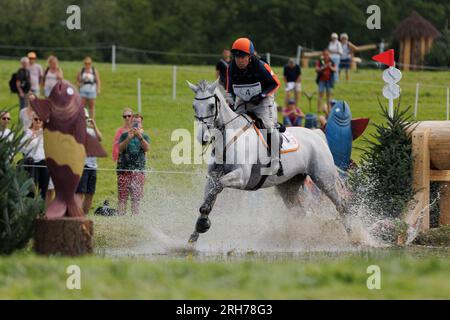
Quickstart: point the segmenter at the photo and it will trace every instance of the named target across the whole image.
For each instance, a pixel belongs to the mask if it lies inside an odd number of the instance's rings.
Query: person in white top
[[[12,141],[13,137],[13,135],[8,127],[11,119],[10,113],[6,111],[0,111],[0,139],[5,138],[6,138],[10,141]]]
[[[38,188],[41,198],[45,200],[49,182],[49,175],[45,160],[43,129],[43,123],[39,117],[34,113],[32,123],[29,129],[26,130],[23,140],[25,144],[22,150],[24,157],[24,162],[25,170],[29,172],[35,183]]]
[[[63,72],[61,68],[59,66],[58,58],[52,55],[48,57],[48,66],[44,74],[44,93],[46,98],[50,95],[51,91],[58,80],[63,80]]]
[[[349,70],[351,66],[354,51],[355,52],[357,48],[357,47],[349,41],[349,37],[346,33],[342,33],[340,36],[341,43],[343,52],[340,59],[339,74],[341,70],[345,70],[346,78],[347,82],[349,79]]]
[[[29,65],[28,69],[30,73],[31,92],[32,92],[37,96],[41,95],[40,94],[40,87],[43,81],[43,75],[44,75],[42,66],[37,63],[36,62],[37,57],[35,52],[28,52],[27,56],[29,60]]]
[[[330,57],[333,62],[335,65],[337,70],[334,73],[334,82],[338,81],[338,75],[340,60],[340,58],[343,53],[343,51],[341,43],[339,42],[337,33],[332,33],[331,36],[331,40],[329,43],[328,50],[330,53]]]
[[[22,124],[24,131],[26,131],[32,124],[34,113],[34,112],[29,102],[28,102],[26,107],[20,110],[19,114],[19,118]]]
[[[99,72],[92,65],[92,59],[89,57],[85,57],[84,62],[84,66],[81,70],[77,75],[77,82],[79,86],[80,95],[82,99],[82,103],[83,107],[88,106],[89,110],[89,115],[91,119],[95,119],[95,101],[98,94],[99,96],[101,89],[101,84]]]

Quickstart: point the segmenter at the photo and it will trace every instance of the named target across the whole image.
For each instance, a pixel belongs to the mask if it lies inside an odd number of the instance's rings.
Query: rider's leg
[[[283,174],[282,169],[280,158],[280,134],[277,128],[278,124],[277,110],[275,105],[273,96],[268,96],[257,106],[256,106],[251,109],[255,114],[262,122],[267,131],[267,140],[269,147],[269,151],[271,160],[269,168],[262,168],[262,175],[271,175],[276,174],[281,175]]]

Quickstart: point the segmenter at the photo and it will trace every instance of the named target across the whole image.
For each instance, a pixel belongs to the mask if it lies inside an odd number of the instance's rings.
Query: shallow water
[[[324,197],[305,194],[304,207],[288,210],[274,188],[259,190],[254,192],[226,189],[219,195],[210,217],[212,224],[211,229],[206,234],[201,234],[195,250],[189,249],[186,244],[196,221],[203,194],[204,175],[193,175],[188,177],[177,177],[151,176],[146,191],[142,214],[135,218],[145,231],[135,246],[130,248],[108,248],[99,250],[98,254],[110,257],[121,257],[153,259],[182,258],[192,258],[198,260],[218,261],[239,260],[302,260],[337,259],[354,255],[358,256],[399,254],[426,255],[433,250],[416,247],[399,248],[391,247],[371,237],[369,232],[366,213],[362,210],[351,219],[353,230],[351,237],[347,235],[341,223],[336,220],[337,213],[330,201]]]

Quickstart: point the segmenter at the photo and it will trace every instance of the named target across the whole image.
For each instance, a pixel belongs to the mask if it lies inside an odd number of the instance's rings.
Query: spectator
[[[31,92],[33,92],[38,98],[40,94],[40,87],[43,81],[43,70],[42,66],[36,63],[36,61],[37,57],[35,52],[29,52],[27,56],[29,60],[30,81],[31,85]]]
[[[20,110],[19,117],[25,132],[28,128],[32,125],[34,114],[34,112],[28,100],[27,106],[24,109]]]
[[[59,66],[58,58],[52,55],[48,57],[48,66],[45,71],[44,73],[44,77],[43,81],[44,85],[44,91],[45,97],[49,96],[54,86],[58,81],[59,80],[63,80],[63,72],[61,68]]]
[[[227,72],[228,66],[231,61],[231,51],[228,49],[224,49],[222,55],[222,57],[216,65],[216,79],[219,78],[219,83],[221,86],[224,92],[225,92],[226,82]]]
[[[337,33],[332,33],[331,36],[331,40],[328,47],[331,59],[336,67],[336,72],[333,74],[334,82],[338,82],[338,69],[340,61],[340,58],[343,53],[343,51],[341,43],[339,42]]]
[[[146,163],[146,153],[149,149],[150,139],[148,135],[143,131],[142,126],[143,117],[139,114],[133,115],[133,126],[129,131],[122,134],[119,140],[119,147],[120,153],[117,168],[119,171],[124,170],[118,177],[118,195],[119,201],[118,210],[121,215],[125,214],[128,197],[130,196],[131,200],[131,206],[132,214],[138,214],[140,202],[143,196],[143,191],[145,180],[145,175],[144,171]]]
[[[98,94],[99,96],[101,89],[101,85],[99,73],[92,65],[92,59],[89,57],[85,57],[84,62],[84,66],[81,70],[77,75],[77,84],[78,82],[83,107],[85,107],[87,102],[89,110],[89,114],[91,119],[95,119],[95,101]]]
[[[7,111],[0,111],[0,139],[8,137],[8,139],[11,141],[13,139],[13,135],[8,127],[11,119],[10,113]]]
[[[305,116],[301,109],[296,106],[296,103],[294,99],[290,99],[287,103],[287,104],[283,111],[283,122],[285,126],[301,126],[302,124],[302,120]]]
[[[315,69],[317,73],[316,82],[318,85],[319,94],[317,108],[317,112],[320,113],[320,109],[321,107],[324,94],[326,92],[327,101],[325,110],[323,110],[327,116],[331,107],[331,99],[332,89],[334,86],[334,80],[333,75],[336,71],[336,67],[334,63],[331,59],[328,49],[323,50],[323,56],[317,61]]]
[[[345,70],[346,79],[348,82],[349,78],[349,68],[350,70],[353,55],[353,51],[357,48],[348,40],[348,36],[346,33],[342,33],[340,37],[342,49],[342,54],[340,58],[339,73],[340,75],[341,70]]]
[[[16,81],[16,85],[19,98],[19,102],[20,110],[21,110],[27,106],[27,99],[28,101],[27,94],[29,93],[31,85],[30,80],[29,61],[28,57],[24,57],[20,59],[21,67],[17,72]]]
[[[25,165],[25,170],[29,172],[39,190],[40,195],[43,200],[45,199],[49,182],[49,174],[46,165],[44,148],[43,127],[43,123],[36,114],[33,114],[33,121],[29,128],[26,131],[22,142],[28,141],[23,148],[22,152],[24,153],[25,159],[24,163]]]
[[[285,83],[286,97],[286,105],[290,99],[290,93],[294,91],[295,103],[298,104],[298,96],[301,90],[301,69],[299,65],[294,62],[296,61],[292,58],[290,58],[285,66],[284,65],[283,78]]]
[[[133,121],[133,111],[131,108],[127,107],[125,108],[124,108],[122,113],[123,123],[122,127],[118,128],[116,131],[114,138],[112,153],[112,158],[116,163],[119,157],[119,140],[121,136],[124,132],[128,132],[131,129]]]
[[[87,215],[92,206],[92,203],[96,188],[96,181],[97,157],[86,157],[84,170],[77,189],[76,192],[79,196],[82,203],[82,208],[85,215]],[[87,124],[87,134],[88,134],[95,138],[100,142],[102,141],[102,135],[96,124],[95,120],[89,117],[89,113],[85,108],[85,113]]]

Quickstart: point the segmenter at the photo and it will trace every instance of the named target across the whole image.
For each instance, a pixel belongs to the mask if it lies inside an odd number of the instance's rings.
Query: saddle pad
[[[297,151],[299,147],[298,141],[296,139],[290,132],[286,131],[283,133],[281,133],[282,137],[283,137],[283,141],[281,150],[281,154]]]
[[[286,131],[285,132],[281,134],[283,141],[281,150],[281,154],[283,154],[297,151],[299,147],[298,141],[296,139],[290,132]],[[265,147],[268,148],[266,141],[258,128],[254,125],[254,128]]]

